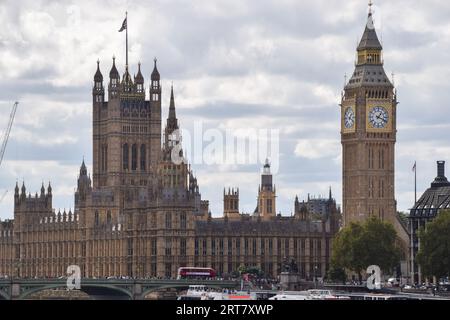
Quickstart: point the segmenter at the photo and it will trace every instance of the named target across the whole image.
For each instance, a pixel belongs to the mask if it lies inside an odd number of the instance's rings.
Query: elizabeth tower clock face
[[[355,114],[352,108],[350,107],[348,107],[345,112],[344,117],[344,124],[346,129],[348,129],[353,128],[353,127],[355,123]]]
[[[389,120],[389,116],[388,112],[384,107],[378,106],[371,109],[368,116],[369,118],[369,122],[373,128],[380,129],[385,128],[387,125]]]

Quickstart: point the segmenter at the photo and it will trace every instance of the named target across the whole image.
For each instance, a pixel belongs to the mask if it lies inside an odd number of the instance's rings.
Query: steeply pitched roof
[[[357,50],[360,51],[368,49],[375,49],[382,50],[382,46],[379,40],[375,29],[373,20],[372,13],[369,13],[368,19],[364,33],[360,42],[358,46]]]

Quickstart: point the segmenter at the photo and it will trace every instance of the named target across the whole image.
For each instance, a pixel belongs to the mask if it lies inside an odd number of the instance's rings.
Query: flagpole
[[[414,169],[415,175],[415,203],[417,203],[417,162],[415,162],[415,171]]]
[[[128,26],[127,11],[126,12],[126,68],[128,71]]]

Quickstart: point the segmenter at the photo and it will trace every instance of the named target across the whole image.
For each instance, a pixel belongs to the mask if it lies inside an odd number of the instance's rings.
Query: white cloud
[[[340,144],[338,140],[325,140],[310,139],[306,140],[299,140],[295,148],[294,152],[296,156],[309,159],[313,159],[328,158],[330,157],[335,159],[339,157],[339,155],[341,148]]]
[[[124,72],[124,34],[118,32],[125,10],[129,11],[129,56],[132,73],[140,59],[147,83],[156,55],[163,82],[163,117],[167,111],[170,82],[174,80],[178,112],[182,126],[190,127],[194,120],[203,119],[206,126],[224,129],[261,128],[280,129],[280,157],[290,165],[281,163],[277,182],[280,198],[277,208],[286,213],[291,212],[293,193],[327,193],[327,185],[331,184],[340,198],[340,169],[341,155],[338,108],[344,75],[353,73],[356,42],[360,37],[365,24],[367,4],[357,0],[343,1],[318,0],[314,1],[281,0],[277,1],[185,1],[181,0],[129,1],[122,0],[61,2],[49,0],[3,0],[0,9],[0,87],[0,128],[4,129],[13,100],[21,101],[4,162],[0,168],[0,189],[8,189],[23,178],[38,190],[42,179],[51,179],[55,186],[55,207],[70,206],[73,200],[73,188],[82,154],[91,159],[91,88],[97,57],[106,83],[111,65],[112,55],[116,55],[119,72]],[[450,49],[450,2],[437,0],[421,1],[380,1],[375,8],[376,28],[385,48],[385,69],[388,74],[395,70],[399,92],[396,194],[401,211],[411,206],[410,170],[413,157],[420,161],[419,189],[424,190],[435,176],[435,160],[450,159],[450,142],[446,138],[449,94],[447,84],[450,73],[447,53]],[[240,172],[244,168],[232,166],[196,168],[204,199],[210,199],[216,214],[221,210],[221,189],[228,184],[241,187],[242,208],[249,212],[254,209],[259,173],[257,168]],[[5,198],[1,204],[0,217],[11,216],[11,198]],[[337,171],[333,178],[321,177],[320,173],[332,167]],[[204,116],[194,112],[206,105]],[[231,110],[228,105],[243,106]],[[217,105],[224,110],[211,109]]]

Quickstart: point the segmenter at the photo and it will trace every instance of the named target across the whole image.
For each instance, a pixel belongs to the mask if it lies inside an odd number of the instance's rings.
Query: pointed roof
[[[151,75],[151,80],[160,80],[160,76],[159,72],[157,68],[157,60],[155,56],[154,61],[154,68]]]
[[[176,114],[175,105],[174,96],[173,85],[172,83],[171,90],[170,106],[169,109],[169,119],[176,119]]]
[[[176,130],[179,129],[176,113],[174,97],[173,85],[172,83],[171,90],[171,96],[169,110],[169,114],[167,120],[166,130],[166,134],[170,134]]]
[[[134,84],[133,83],[132,78],[129,72],[128,67],[129,66],[126,66],[124,74],[122,79],[122,83],[124,83],[128,85]]]
[[[119,78],[119,73],[116,67],[115,62],[115,56],[113,56],[113,65],[110,72],[110,78]]]
[[[82,164],[80,168],[80,175],[87,175],[87,168],[85,164],[84,157],[82,163]]]
[[[103,80],[103,76],[100,70],[99,65],[100,61],[98,59],[97,61],[97,70],[94,76],[94,81],[97,82],[102,82]]]
[[[144,78],[141,72],[141,64],[139,61],[138,66],[138,72],[136,76],[135,77],[135,82],[138,83],[143,84],[144,82]]]
[[[372,12],[369,12],[367,23],[362,37],[357,49],[359,51],[370,49],[382,50],[382,46],[378,38],[374,25],[373,17]]]

